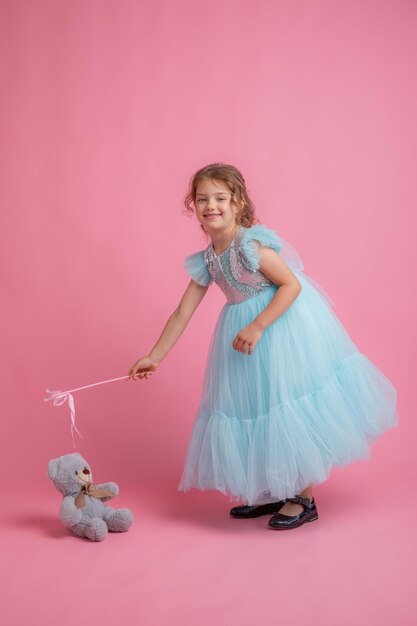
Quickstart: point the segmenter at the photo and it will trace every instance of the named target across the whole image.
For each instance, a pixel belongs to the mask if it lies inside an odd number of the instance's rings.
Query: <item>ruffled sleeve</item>
[[[207,286],[212,282],[212,278],[205,264],[204,259],[204,251],[202,250],[190,255],[185,258],[184,262],[184,266],[186,270],[193,280],[199,284],[203,286]]]
[[[241,242],[241,246],[248,261],[252,269],[255,270],[259,269],[260,263],[260,259],[258,250],[259,246],[264,246],[272,248],[279,254],[280,254],[284,246],[284,241],[274,230],[270,229],[265,226],[260,224],[257,224],[245,230],[245,232]]]
[[[295,247],[288,241],[279,235],[273,230],[261,224],[257,224],[247,229],[246,230],[242,239],[241,247],[248,262],[253,270],[259,269],[260,263],[260,259],[258,250],[259,246],[264,246],[273,248],[293,271],[301,272],[304,279],[323,297],[325,301],[330,307],[334,307],[335,303],[330,296],[318,282],[303,272],[304,266],[300,255]]]

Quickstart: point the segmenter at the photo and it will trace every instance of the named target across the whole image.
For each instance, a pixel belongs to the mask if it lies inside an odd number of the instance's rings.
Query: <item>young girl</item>
[[[193,213],[211,240],[206,248],[186,257],[185,264],[191,280],[178,306],[169,319],[159,339],[149,354],[136,361],[129,371],[129,379],[149,379],[181,335],[212,281],[227,295],[211,340],[203,383],[202,397],[189,444],[183,473],[178,489],[186,491],[192,488],[220,490],[234,501],[243,500],[244,504],[230,509],[230,516],[243,519],[273,513],[268,523],[269,529],[288,530],[319,518],[311,487],[326,480],[332,468],[370,457],[370,445],[383,433],[398,424],[396,389],[380,370],[358,350],[332,309],[333,303],[321,286],[303,272],[303,265],[296,249],[273,230],[255,222],[254,208],[246,190],[244,178],[235,167],[216,162],[201,169],[192,177],[190,190],[185,200],[187,211]]]

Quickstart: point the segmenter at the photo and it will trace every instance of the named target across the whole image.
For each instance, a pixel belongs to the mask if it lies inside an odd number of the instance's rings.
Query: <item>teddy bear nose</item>
[[[86,468],[83,469],[83,474],[89,475],[90,473],[90,471]]]

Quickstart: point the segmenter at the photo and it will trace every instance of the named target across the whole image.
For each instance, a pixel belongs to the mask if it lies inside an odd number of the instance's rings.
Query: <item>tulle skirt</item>
[[[399,418],[396,408],[397,390],[380,369],[358,350],[326,298],[301,271],[294,271],[303,289],[287,311],[266,329],[250,355],[235,351],[231,345],[237,333],[251,322],[269,304],[278,289],[275,285],[268,287],[258,295],[239,304],[225,304],[220,313],[210,343],[203,382],[202,397],[190,438],[183,473],[177,490],[187,491],[194,487],[202,490],[213,489],[230,496],[230,501],[240,501],[252,505],[293,497],[309,485],[319,484],[326,480],[333,466],[344,466],[357,460],[370,459],[370,446],[382,433],[398,425]]]

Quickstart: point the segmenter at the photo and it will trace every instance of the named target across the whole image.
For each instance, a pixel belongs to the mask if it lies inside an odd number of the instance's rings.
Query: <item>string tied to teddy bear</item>
[[[59,406],[67,402],[70,410],[71,430],[71,434],[74,448],[76,447],[74,437],[74,430],[82,439],[83,437],[75,425],[75,405],[72,393],[77,391],[91,387],[119,380],[128,380],[127,375],[120,377],[102,381],[77,388],[71,389],[66,391],[46,389],[46,393],[51,394],[43,400],[46,401],[52,401],[54,406]]]

